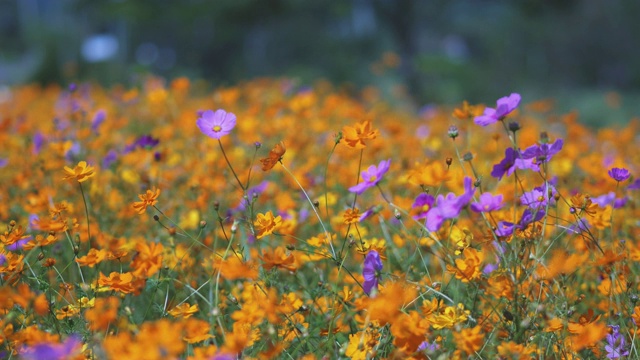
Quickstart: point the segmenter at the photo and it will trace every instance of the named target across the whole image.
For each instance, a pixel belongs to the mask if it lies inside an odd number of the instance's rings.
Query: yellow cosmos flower
[[[256,238],[259,239],[267,235],[270,235],[282,225],[282,220],[281,216],[274,217],[271,211],[264,214],[258,214],[256,220],[254,224],[256,232]]]
[[[71,180],[75,179],[79,182],[83,182],[94,176],[95,172],[94,168],[90,165],[88,165],[86,161],[81,161],[73,168],[65,166],[64,169],[66,175],[62,180]]]

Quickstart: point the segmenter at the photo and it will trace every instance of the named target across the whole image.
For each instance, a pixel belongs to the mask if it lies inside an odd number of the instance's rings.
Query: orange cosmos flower
[[[73,168],[65,166],[64,170],[66,174],[63,180],[71,180],[75,179],[79,182],[83,182],[87,180],[95,175],[95,171],[92,166],[88,165],[86,161],[81,161]]]
[[[169,314],[174,317],[180,317],[185,318],[185,319],[190,317],[194,314],[198,312],[199,309],[197,304],[196,304],[192,306],[188,303],[183,303],[181,304],[176,306],[172,309],[168,311],[168,315]]]
[[[465,352],[470,355],[474,354],[481,349],[484,342],[484,336],[481,332],[481,326],[477,326],[470,329],[469,328],[463,329],[459,332],[453,334],[454,338],[457,348]]]
[[[455,259],[455,267],[448,265],[446,267],[448,271],[454,274],[456,278],[460,279],[463,282],[469,282],[469,281],[479,277],[482,273],[481,266],[484,259],[484,253],[475,249],[470,247],[463,251],[464,259]]]
[[[274,251],[270,251],[266,249],[263,250],[261,258],[263,261],[263,267],[265,270],[269,270],[275,267],[284,269],[290,271],[296,271],[299,264],[296,264],[296,260],[292,253],[287,253],[283,247],[277,247]]]
[[[118,310],[120,303],[119,297],[110,297],[106,298],[96,298],[94,307],[87,309],[84,316],[88,323],[89,330],[94,331],[104,331],[108,330],[109,325],[115,322],[118,316]]]
[[[286,152],[286,148],[284,143],[282,140],[280,143],[276,144],[274,148],[270,152],[267,158],[259,159],[262,164],[262,170],[267,171],[273,168],[277,162],[281,161],[282,157]]]
[[[372,128],[371,120],[366,120],[361,123],[359,123],[352,127],[350,126],[345,126],[343,129],[343,134],[342,142],[351,148],[362,149],[366,147],[365,140],[375,139],[379,134],[378,130]]]
[[[76,262],[82,266],[86,266],[93,267],[97,264],[103,261],[106,257],[107,251],[103,249],[98,250],[93,248],[89,250],[87,255],[76,259]]]
[[[276,230],[282,225],[282,220],[281,216],[274,217],[271,211],[270,211],[265,214],[258,214],[256,220],[254,224],[256,232],[256,238],[259,239],[267,235],[272,234]]]
[[[343,216],[344,220],[344,224],[348,225],[351,224],[359,222],[360,214],[359,209],[357,208],[352,208],[354,209],[348,208],[345,212]]]
[[[187,320],[184,324],[184,335],[183,340],[190,344],[200,342],[208,339],[212,337],[210,333],[210,325],[206,321],[192,318]],[[210,357],[205,358],[215,358],[215,356]]]
[[[134,202],[132,206],[139,214],[143,214],[148,206],[153,206],[157,203],[157,199],[160,193],[160,189],[150,189],[152,190],[147,190],[145,194],[139,194],[138,196],[141,201],[137,202]]]
[[[162,255],[164,248],[161,243],[155,243],[139,242],[136,246],[137,253],[131,265],[134,275],[140,277],[148,277],[157,273],[161,269],[163,257]]]
[[[100,273],[98,283],[100,286],[104,286],[109,288],[110,290],[119,291],[125,294],[133,292],[135,289],[132,283],[133,279],[133,274],[129,272],[121,274],[116,272],[113,272],[107,277]]]
[[[252,262],[244,262],[235,256],[231,256],[224,260],[218,258],[214,260],[212,266],[215,271],[219,271],[222,277],[227,280],[235,280],[244,278],[249,279],[256,279],[258,276],[258,271]],[[204,263],[206,267],[208,264]]]
[[[484,106],[480,105],[471,105],[465,100],[460,108],[455,108],[452,115],[460,120],[471,119],[476,117],[482,115],[484,110]]]

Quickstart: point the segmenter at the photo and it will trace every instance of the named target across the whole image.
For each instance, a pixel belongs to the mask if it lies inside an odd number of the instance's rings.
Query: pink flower
[[[389,169],[390,165],[390,159],[381,161],[377,167],[375,165],[371,165],[367,170],[362,172],[361,176],[364,182],[349,188],[349,191],[355,193],[359,195],[363,193],[367,189],[377,185],[384,175]]]
[[[477,116],[474,120],[475,123],[482,126],[487,126],[505,118],[509,113],[516,109],[520,102],[521,98],[520,94],[516,93],[512,93],[507,97],[503,97],[497,100],[497,105],[495,109],[491,108],[485,108],[483,115]]]
[[[363,275],[364,281],[363,286],[364,292],[368,295],[370,294],[373,288],[377,289],[379,276],[379,273],[382,269],[383,265],[380,258],[379,253],[375,250],[370,250],[367,254],[364,262],[363,271]]]
[[[201,115],[201,117],[197,119],[196,124],[203,133],[211,138],[218,139],[230,133],[236,124],[236,118],[235,114],[227,112],[221,109],[214,112],[211,110],[204,111]]]

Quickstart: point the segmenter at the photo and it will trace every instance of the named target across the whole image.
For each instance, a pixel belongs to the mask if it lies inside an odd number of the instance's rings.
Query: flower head
[[[384,175],[389,169],[390,165],[390,159],[381,161],[377,167],[375,165],[371,165],[367,170],[362,172],[361,176],[364,182],[349,188],[349,191],[355,193],[359,195],[363,193],[367,189],[377,185]]]
[[[361,123],[359,123],[352,127],[350,126],[345,126],[343,129],[343,135],[342,142],[346,144],[349,147],[358,149],[362,149],[366,147],[365,140],[375,139],[378,134],[378,130],[372,128],[371,120],[366,120]]]
[[[375,250],[370,250],[367,254],[365,258],[363,269],[363,275],[364,281],[363,286],[364,292],[368,295],[370,294],[373,288],[377,289],[379,277],[379,273],[382,269],[383,265],[380,258],[379,253]]]
[[[484,113],[481,115],[474,118],[474,122],[479,125],[483,126],[487,126],[496,122],[502,120],[510,113],[516,109],[520,102],[521,96],[517,93],[512,93],[511,95],[498,99],[496,108],[485,108]]]
[[[510,147],[505,149],[505,158],[499,163],[494,165],[491,174],[494,178],[498,178],[500,180],[506,173],[508,177],[513,174],[516,169],[529,169],[535,171],[539,171],[539,166],[534,163],[529,159],[525,159],[519,152]]]
[[[277,162],[281,160],[283,155],[286,153],[286,149],[285,145],[283,141],[282,141],[275,145],[275,146],[272,150],[271,149],[267,158],[259,159],[262,164],[262,170],[267,171],[273,168]]]
[[[470,177],[465,177],[464,184],[465,192],[458,196],[451,192],[444,196],[439,194],[436,200],[436,205],[429,210],[426,215],[426,226],[429,231],[438,231],[444,221],[443,220],[456,218],[460,213],[463,208],[467,205],[472,198],[475,191]]]
[[[259,239],[267,235],[272,234],[276,230],[282,225],[282,217],[280,216],[274,217],[271,211],[264,214],[258,214],[254,224],[256,232],[256,238]]]
[[[160,193],[160,189],[152,189],[150,190],[146,190],[146,193],[137,195],[141,201],[134,202],[132,206],[134,210],[136,210],[139,214],[143,214],[148,206],[153,206],[157,203],[157,199]]]
[[[535,159],[535,163],[539,164],[547,162],[556,154],[562,149],[564,143],[562,139],[558,139],[552,144],[545,143],[538,145],[533,145],[526,149],[522,153],[522,158],[527,159]]]
[[[489,212],[498,210],[502,207],[503,199],[503,195],[499,194],[495,196],[487,192],[480,195],[479,202],[471,204],[470,207],[473,211],[478,212]]]
[[[230,133],[236,124],[236,118],[235,114],[220,109],[215,111],[209,110],[203,112],[200,118],[197,119],[196,124],[201,131],[203,133],[211,138],[218,139]]]
[[[608,325],[611,329],[611,333],[606,336],[607,345],[605,347],[607,354],[607,359],[617,359],[623,357],[629,356],[629,350],[625,349],[626,345],[626,340],[623,334],[619,333],[619,325]]]
[[[66,174],[63,180],[76,180],[79,182],[83,182],[94,176],[95,172],[94,168],[90,165],[88,165],[86,161],[81,161],[73,168],[65,166],[64,170]]]
[[[630,174],[628,170],[624,168],[613,168],[608,171],[609,176],[613,179],[619,182],[627,180],[630,176]]]

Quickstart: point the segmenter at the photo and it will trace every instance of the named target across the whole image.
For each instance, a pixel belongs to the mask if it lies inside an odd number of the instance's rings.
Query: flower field
[[[107,89],[88,84],[43,88],[25,85],[0,92],[0,312],[0,357],[15,359],[358,359],[381,358],[448,359],[608,359],[640,357],[636,340],[640,318],[640,223],[636,204],[640,190],[637,121],[631,121],[626,128],[593,130],[581,125],[579,113],[556,113],[552,101],[532,101],[513,93],[486,105],[462,103],[457,107],[429,106],[417,114],[385,102],[374,88],[352,95],[322,82],[308,88],[288,79],[260,79],[214,90],[183,78],[168,82],[151,77],[136,87]]]

